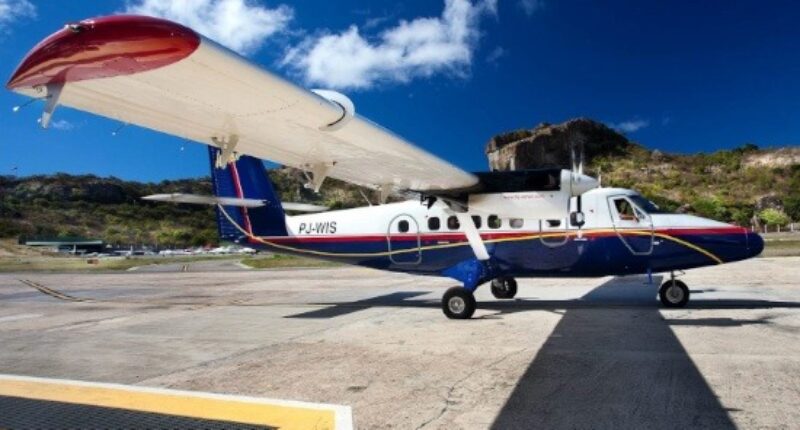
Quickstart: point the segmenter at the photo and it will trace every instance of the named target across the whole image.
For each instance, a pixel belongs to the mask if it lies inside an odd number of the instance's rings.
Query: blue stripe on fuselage
[[[489,242],[487,246],[493,262],[501,273],[511,276],[550,276],[573,277],[635,274],[685,269],[717,264],[707,253],[727,262],[748,258],[754,255],[753,249],[748,249],[744,233],[738,232],[701,234],[690,232],[654,238],[655,243],[651,255],[634,255],[617,235],[585,235],[582,241],[571,235],[565,244],[558,246],[561,238],[548,238],[549,247],[538,237],[512,237],[495,243]],[[463,239],[453,240],[458,246],[452,246],[437,239],[421,239],[421,258],[418,258],[416,236],[411,240],[392,240],[392,251],[412,251],[387,255],[388,247],[386,240],[362,240],[357,237],[332,242],[297,239],[285,243],[299,251],[264,246],[279,252],[296,254],[385,270],[432,275],[438,275],[444,270],[460,262],[474,257],[472,250]],[[650,235],[626,235],[625,239],[630,247],[636,251],[649,249]],[[356,256],[309,255],[306,251],[340,254],[368,254]],[[705,254],[679,242],[682,241],[704,250]]]

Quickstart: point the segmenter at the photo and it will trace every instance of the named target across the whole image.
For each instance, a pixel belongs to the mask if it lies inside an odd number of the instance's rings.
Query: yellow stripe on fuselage
[[[367,253],[342,253],[311,250],[279,244],[248,233],[234,221],[223,207],[219,206],[221,211],[231,224],[247,237],[261,243],[275,248],[297,253],[327,257],[348,257],[352,258],[369,257],[376,257],[418,252],[463,246],[468,246],[469,242],[465,241],[453,243],[422,246],[417,248],[389,251],[383,251]],[[669,235],[648,230],[591,229],[582,231],[586,233],[616,233],[622,235],[628,234],[633,235],[653,235],[679,244],[705,255],[718,264],[724,264],[723,260],[711,252],[691,243]],[[539,233],[503,238],[489,239],[483,240],[486,244],[553,238],[560,238],[572,236],[576,236],[578,232],[554,232],[552,233]]]

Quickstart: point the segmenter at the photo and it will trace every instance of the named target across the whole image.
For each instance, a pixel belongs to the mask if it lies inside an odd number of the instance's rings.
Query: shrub
[[[796,221],[800,221],[800,195],[792,195],[794,196],[787,197],[784,201],[784,205],[786,213],[791,220]]]
[[[789,223],[789,217],[782,211],[778,209],[772,208],[768,208],[759,212],[759,217],[765,224],[770,225],[777,225],[775,226],[784,225]]]

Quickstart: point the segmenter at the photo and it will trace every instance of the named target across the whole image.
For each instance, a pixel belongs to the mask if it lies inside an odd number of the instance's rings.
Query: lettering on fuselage
[[[300,223],[298,231],[298,234],[332,234],[336,233],[337,229],[337,221],[328,221],[326,222],[322,222]]]

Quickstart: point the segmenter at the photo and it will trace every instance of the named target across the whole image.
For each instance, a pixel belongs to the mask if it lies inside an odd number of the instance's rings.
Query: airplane
[[[70,23],[32,48],[8,81],[7,89],[45,102],[40,125],[46,128],[57,106],[66,106],[209,145],[214,196],[174,194],[149,197],[153,200],[214,205],[221,239],[245,246],[390,271],[451,278],[461,284],[448,289],[442,297],[442,311],[450,319],[471,319],[477,306],[473,291],[487,282],[496,299],[514,299],[519,277],[597,277],[615,275],[671,273],[659,290],[660,302],[667,307],[683,307],[689,302],[690,290],[675,274],[686,269],[728,263],[758,256],[764,247],[761,236],[744,228],[691,215],[667,213],[633,190],[602,187],[573,160],[573,168],[469,173],[427,152],[357,114],[352,100],[332,90],[307,90],[252,63],[185,26],[155,17],[116,15]],[[312,205],[281,204],[261,160],[268,160],[305,171],[309,188],[318,191],[328,177],[375,189],[381,204],[330,212]],[[387,204],[388,196],[397,191],[412,192],[420,198]]]

